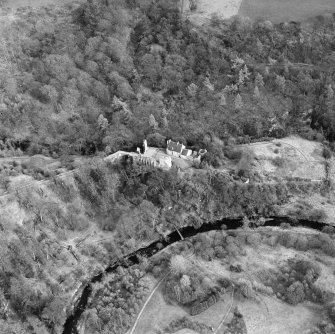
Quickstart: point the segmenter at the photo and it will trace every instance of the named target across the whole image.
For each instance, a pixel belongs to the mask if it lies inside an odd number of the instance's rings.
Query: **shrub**
[[[327,215],[325,211],[326,210],[320,209],[314,209],[313,211],[312,209],[308,215],[308,219],[312,221],[319,222],[323,222],[327,219]]]
[[[14,160],[12,163],[13,166],[16,167],[20,165],[20,161]]]
[[[331,303],[330,303],[327,308],[328,312],[330,318],[333,322],[335,325],[335,301]]]
[[[252,169],[252,163],[254,159],[254,155],[253,153],[248,151],[243,153],[241,158],[238,164],[237,168],[237,172],[238,176],[243,177],[250,177],[250,176]]]
[[[37,173],[36,177],[35,178],[40,181],[43,180],[44,180],[44,175],[41,173]]]
[[[190,10],[193,11],[197,10],[198,6],[197,1],[195,0],[191,0],[189,6]]]
[[[234,161],[239,161],[241,159],[242,155],[242,151],[238,149],[231,146],[226,146],[224,149],[224,153],[227,158]]]
[[[296,281],[289,286],[286,292],[286,293],[285,297],[288,303],[295,305],[303,301],[304,301],[305,297],[304,288],[303,284],[300,282]]]
[[[17,165],[15,168],[15,169],[18,173],[22,173],[23,169],[21,165]]]
[[[152,133],[154,134],[150,134],[147,138],[148,146],[159,147],[165,148],[166,146],[166,137],[158,133]]]
[[[159,334],[164,333],[174,333],[182,329],[187,328],[196,331],[196,332],[202,334],[206,334],[210,332],[212,328],[204,324],[196,322],[191,320],[186,317],[184,317],[179,319],[173,320],[166,328],[165,327],[163,332],[158,332]]]
[[[330,256],[335,256],[335,245],[333,239],[329,236],[324,234],[319,236],[319,246],[325,254],[329,255]]]
[[[70,203],[71,202],[75,199],[77,195],[75,187],[71,184],[68,184],[63,180],[59,177],[55,176],[57,177],[54,177],[52,181],[53,181],[49,186],[61,199],[63,201],[66,203]]]
[[[285,163],[285,159],[281,157],[274,157],[276,158],[272,159],[272,164],[275,166],[279,167],[283,167]]]
[[[3,175],[0,175],[0,188],[2,188],[6,190],[8,190],[9,189],[10,181],[8,177]]]
[[[67,219],[68,228],[71,230],[82,231],[86,230],[89,226],[89,222],[87,218],[82,213],[81,215],[77,213],[71,212],[69,212]]]
[[[322,153],[324,158],[326,159],[330,159],[332,157],[332,153],[330,149],[327,147],[325,147],[324,146],[323,151]]]
[[[332,235],[333,234],[335,233],[335,228],[332,226],[325,226],[324,228],[323,226],[322,232],[328,234]]]
[[[246,239],[247,243],[253,246],[255,246],[261,243],[261,238],[260,234],[256,233],[257,234],[252,233],[252,234],[247,235]]]
[[[159,266],[154,266],[152,269],[152,274],[155,278],[159,278],[163,273],[163,269]]]
[[[309,245],[308,244],[308,240],[306,236],[304,236],[300,235],[297,240],[296,245],[295,243],[295,248],[300,251],[304,251],[308,250]]]
[[[280,226],[280,228],[285,229],[291,229],[292,228],[291,224],[287,223],[281,223]]]

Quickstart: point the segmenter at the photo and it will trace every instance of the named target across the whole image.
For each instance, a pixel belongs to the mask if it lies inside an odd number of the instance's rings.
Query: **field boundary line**
[[[133,334],[140,319],[147,305],[150,301],[152,298],[154,294],[160,286],[161,284],[166,278],[170,273],[170,270],[156,285],[154,289],[152,291],[148,297],[137,317],[133,326],[129,333],[129,334]]]
[[[217,334],[219,330],[228,316],[231,311],[232,308],[234,303],[234,285],[233,287],[231,300],[231,304],[228,310],[219,324],[217,328],[214,332],[214,334]]]

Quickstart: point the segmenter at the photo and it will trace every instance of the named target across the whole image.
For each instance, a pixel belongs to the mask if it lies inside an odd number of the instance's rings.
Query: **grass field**
[[[198,25],[206,23],[210,18],[214,14],[218,14],[222,19],[226,19],[237,14],[242,0],[197,0],[198,7],[196,11],[189,11],[189,1],[187,0],[184,3],[184,13],[190,18],[192,22]]]
[[[272,295],[259,294],[260,298],[249,299],[239,298],[235,298],[235,304],[243,315],[247,328],[248,334],[296,334],[307,333],[309,329],[313,328],[315,324],[321,321],[323,310],[319,305],[306,302],[294,306],[283,302]],[[262,244],[257,247],[244,246],[245,256],[236,256],[236,263],[239,263],[246,270],[241,273],[233,273],[227,270],[227,266],[224,266],[220,260],[215,260],[208,262],[201,260],[200,261],[206,269],[231,279],[236,280],[240,277],[250,280],[258,281],[258,273],[264,271],[276,268],[290,258],[298,256],[307,260],[312,260],[316,256],[311,252],[300,252],[277,245],[275,248]],[[315,284],[326,287],[332,290],[330,281],[334,279],[333,273],[334,267],[334,263],[333,259],[327,256],[322,256],[322,259],[325,263],[318,262],[321,269],[321,274]],[[304,229],[293,229],[291,233],[315,233]]]
[[[275,23],[294,21],[303,21],[314,16],[329,13],[335,12],[335,0],[243,0],[239,10],[238,15],[247,16],[254,20],[259,17],[267,19]]]
[[[148,304],[133,334],[155,334],[158,329],[164,329],[171,321],[185,316],[191,319],[209,326],[217,327],[221,320],[223,315],[229,310],[229,294],[223,296],[223,299],[216,303],[210,308],[198,315],[191,317],[181,308],[179,306],[167,304],[163,296],[162,291],[157,291]],[[196,332],[186,329],[184,330],[176,333],[191,334]]]
[[[317,262],[320,269],[320,275],[315,284],[320,287],[324,287],[329,291],[334,292],[335,288],[333,283],[335,263],[333,258],[325,255],[316,254],[312,251],[301,252],[278,245],[274,247],[262,243],[256,246],[242,246],[245,251],[243,255],[238,255],[233,259],[245,269],[240,273],[235,273],[229,270],[230,259],[206,261],[200,258],[195,259],[198,267],[209,276],[212,274],[216,276],[226,277],[237,283],[241,278],[252,282],[262,282],[261,277],[263,272],[269,272],[286,263],[287,259],[297,257],[303,259]],[[317,324],[321,322],[324,310],[322,306],[307,301],[294,306],[281,301],[273,294],[269,295],[258,292],[253,297],[248,299],[235,294],[234,303],[243,315],[249,334],[297,334],[306,333]],[[229,309],[231,298],[230,291],[223,295],[221,300],[205,311],[196,316],[190,316],[183,309],[176,305],[170,305],[164,300],[162,288],[159,288],[153,296],[139,321],[133,334],[155,334],[158,330],[162,330],[168,326],[171,321],[184,316],[199,323],[216,328]],[[293,228],[290,232],[298,235],[317,234],[317,232],[300,228]],[[178,331],[173,334],[200,334],[186,328]],[[280,230],[276,228],[272,228],[274,232]],[[227,319],[226,324],[231,321]]]
[[[251,300],[240,301],[238,304],[239,309],[243,315],[247,326],[248,334],[284,334],[282,333],[291,334],[296,334],[307,333],[309,329],[313,327],[315,323],[321,321],[322,308],[315,305],[303,304],[292,306],[282,302],[275,298],[264,296],[263,299],[269,309],[269,313],[264,312],[264,308],[262,304]]]
[[[266,178],[267,176],[280,178],[291,177],[300,177],[312,180],[322,180],[325,176],[325,160],[322,155],[323,146],[319,143],[310,141],[294,136],[276,140],[272,142],[262,142],[249,145],[242,145],[244,150],[253,152],[256,160],[253,169]],[[281,159],[283,163],[276,162],[276,159]]]

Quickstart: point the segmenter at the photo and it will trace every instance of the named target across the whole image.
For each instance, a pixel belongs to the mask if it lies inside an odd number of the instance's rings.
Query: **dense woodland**
[[[290,182],[279,184],[245,183],[228,179],[226,175],[209,170],[201,170],[193,176],[181,175],[174,169],[167,172],[152,167],[131,165],[126,162],[119,165],[111,165],[102,161],[97,161],[76,171],[73,182],[65,181],[56,177],[44,190],[38,187],[16,193],[17,206],[28,214],[19,227],[11,211],[3,214],[0,219],[1,254],[0,269],[0,329],[9,333],[45,333],[49,330],[61,331],[66,315],[64,306],[71,304],[73,289],[95,272],[100,271],[126,254],[135,250],[139,247],[161,238],[168,232],[186,225],[200,227],[203,223],[227,217],[239,217],[244,216],[256,219],[262,216],[276,215],[281,205],[288,202],[290,195],[315,193],[322,190],[318,185]],[[195,247],[197,253],[199,245],[203,257],[210,260],[216,257],[230,259],[240,247],[234,241],[221,239],[222,246],[206,250],[202,243]],[[106,235],[100,242],[79,242],[93,230],[103,231]],[[155,265],[150,268],[156,277],[169,266],[160,260],[161,266]],[[323,245],[330,256],[334,254],[333,240],[323,239]],[[126,314],[122,313],[121,328],[125,327],[124,321],[129,325],[135,313],[131,311]],[[108,292],[108,279],[105,287],[98,286],[97,296]],[[103,322],[108,330],[114,326],[105,313]],[[145,292],[145,286],[139,286],[138,304],[140,304]],[[133,283],[130,275],[129,281],[136,291],[137,278]],[[130,296],[122,294],[119,298],[129,300]],[[110,281],[114,284],[118,276],[111,276]],[[117,312],[112,305],[108,312]],[[319,214],[314,214],[315,220],[319,219]],[[247,217],[244,225],[249,226]]]
[[[253,22],[245,18],[235,18],[225,22],[213,16],[209,27],[196,27],[180,16],[176,0],[155,1],[139,0],[88,0],[85,4],[57,10],[46,9],[26,10],[20,13],[20,19],[9,24],[0,44],[0,89],[0,149],[2,155],[37,154],[66,157],[70,154],[108,154],[121,149],[133,149],[147,137],[150,145],[164,146],[166,137],[178,140],[194,148],[207,148],[206,161],[217,168],[224,153],[227,158],[239,160],[242,154],[233,148],[233,141],[297,133],[311,139],[333,141],[335,137],[334,86],[335,17],[321,18],[308,25],[291,23],[276,25],[264,20]],[[198,227],[205,222],[228,217],[258,217],[278,214],[279,206],[288,202],[290,195],[316,193],[326,191],[323,186],[304,182],[260,183],[255,176],[248,185],[211,169],[199,170],[192,175],[178,173],[175,169],[166,172],[149,167],[132,165],[125,161],[113,166],[97,160],[80,168],[75,174],[73,182],[67,183],[55,178],[46,192],[36,189],[16,194],[19,208],[26,210],[27,218],[16,228],[15,216],[7,212],[0,217],[1,242],[0,281],[0,333],[35,333],[60,332],[66,316],[64,306],[70,304],[72,288],[98,265],[106,265],[138,246],[186,224]],[[142,271],[128,270],[127,282],[118,282],[120,273],[106,278],[105,285],[95,287],[95,296],[106,295],[106,300],[114,297],[109,288],[111,283],[128,286],[140,303],[147,290]],[[119,312],[120,326],[124,329],[138,309],[138,305],[130,312],[123,312],[111,305],[105,314],[102,310],[107,303],[93,300],[92,304],[98,313],[87,314],[87,320],[97,332],[104,326],[108,332],[114,328],[108,317]],[[113,235],[112,241],[87,245],[75,250],[66,247],[67,238],[83,234],[93,226]],[[226,249],[203,251],[207,259],[233,254],[237,246],[229,238]],[[322,220],[321,214],[304,210],[304,214]],[[119,297],[123,306],[130,297],[124,291]],[[152,273],[161,274],[158,266]],[[333,247],[327,253],[333,256]]]
[[[91,154],[97,151],[113,152],[121,149],[130,149],[147,137],[156,145],[165,145],[164,138],[170,137],[193,146],[205,145],[212,152],[219,153],[211,142],[204,140],[204,135],[220,138],[278,136],[297,132],[310,138],[322,140],[324,135],[330,141],[335,139],[334,97],[334,17],[320,18],[309,24],[288,23],[276,25],[264,20],[253,22],[246,18],[234,18],[224,23],[214,16],[209,27],[196,27],[180,16],[177,0],[162,1],[134,0],[110,0],[106,1],[90,0],[80,7],[55,11],[44,9],[21,13],[22,20],[12,24],[7,37],[2,37],[1,124],[0,132],[3,148],[16,147],[31,153],[60,154],[78,153]]]
[[[323,193],[324,189],[321,185],[311,183],[287,182],[272,184],[254,182],[246,184],[240,181],[233,181],[225,174],[210,170],[197,173],[193,175],[181,174],[173,168],[168,172],[151,167],[128,164],[112,165],[103,162],[94,166],[83,168],[75,175],[80,195],[85,201],[85,205],[88,215],[94,216],[102,230],[111,231],[116,231],[122,246],[128,243],[134,247],[141,241],[151,240],[157,234],[187,225],[199,227],[206,222],[215,221],[227,217],[247,217],[251,218],[268,217],[278,215],[280,206],[288,202],[291,196],[301,194]],[[322,213],[304,208],[304,217],[319,221],[324,219]],[[292,219],[298,217],[292,212]]]

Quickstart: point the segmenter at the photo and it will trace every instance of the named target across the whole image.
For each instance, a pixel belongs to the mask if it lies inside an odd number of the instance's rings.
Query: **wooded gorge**
[[[329,168],[335,137],[334,87],[335,45],[335,16],[318,18],[308,24],[290,23],[276,24],[260,19],[253,22],[247,18],[235,17],[223,22],[218,16],[213,16],[208,26],[196,26],[180,14],[178,0],[88,0],[81,5],[75,4],[66,7],[26,8],[17,12],[15,18],[5,26],[0,35],[0,152],[3,157],[40,154],[57,159],[60,164],[72,155],[100,156],[81,165],[67,176],[56,176],[55,172],[44,172],[37,162],[7,162],[4,171],[11,176],[39,176],[48,182],[29,184],[26,188],[1,195],[0,205],[5,203],[0,218],[0,333],[26,334],[60,333],[78,288],[116,260],[172,231],[187,225],[198,228],[204,223],[225,218],[244,217],[247,228],[251,219],[261,223],[261,217],[278,216],[282,205],[289,203],[291,196],[327,195],[331,186],[329,176],[319,180],[286,178],[269,180],[249,171],[252,158],[233,144],[294,134],[330,144],[318,158],[321,167]],[[91,300],[92,313],[87,315],[88,322],[95,332],[114,330],[121,333],[130,325],[148,291],[144,270],[131,269],[107,277],[104,286],[97,285],[94,292],[97,297],[106,296],[106,301]],[[125,159],[114,165],[100,158],[120,150],[135,150],[146,137],[150,146],[165,147],[167,138],[182,142],[195,151],[205,147],[208,151],[201,164],[187,171],[178,171],[175,167],[168,171],[131,163]],[[324,212],[305,203],[297,210],[289,213],[292,219],[305,218],[316,222],[324,220]],[[137,300],[135,307],[123,313],[117,305],[111,305],[109,311],[103,311],[113,296],[112,286],[126,286],[130,292],[119,296],[120,306]],[[333,229],[328,237],[317,239],[315,248],[334,256]],[[222,247],[214,252],[214,246],[203,252],[204,259],[225,256],[237,250],[232,241],[225,252]],[[221,169],[224,159],[236,162],[236,170],[231,174]],[[285,235],[281,244],[308,244],[304,238],[291,239]],[[152,263],[150,269],[158,278],[166,269]],[[120,327],[110,321],[112,315],[120,318]],[[273,161],[277,166],[284,163],[278,155]],[[7,189],[8,183],[0,174],[0,182]],[[140,266],[145,267],[146,258],[140,258]]]
[[[204,133],[224,140],[233,137],[262,137],[298,133],[310,139],[334,139],[334,94],[332,86],[334,82],[334,17],[327,17],[306,26],[293,23],[274,25],[268,21],[251,22],[248,18],[234,18],[224,23],[214,16],[209,27],[196,27],[181,18],[176,0],[162,1],[90,1],[75,9],[58,9],[58,13],[45,9],[23,11],[20,18],[8,28],[9,36],[3,36],[2,51],[2,71],[1,137],[3,147],[12,148],[17,143],[29,140],[29,153],[60,154],[91,154],[101,150],[107,154],[123,149],[133,148],[147,136],[153,144],[162,145],[167,136],[196,147],[204,144],[209,151],[208,162],[214,164],[220,149],[204,140]]]

